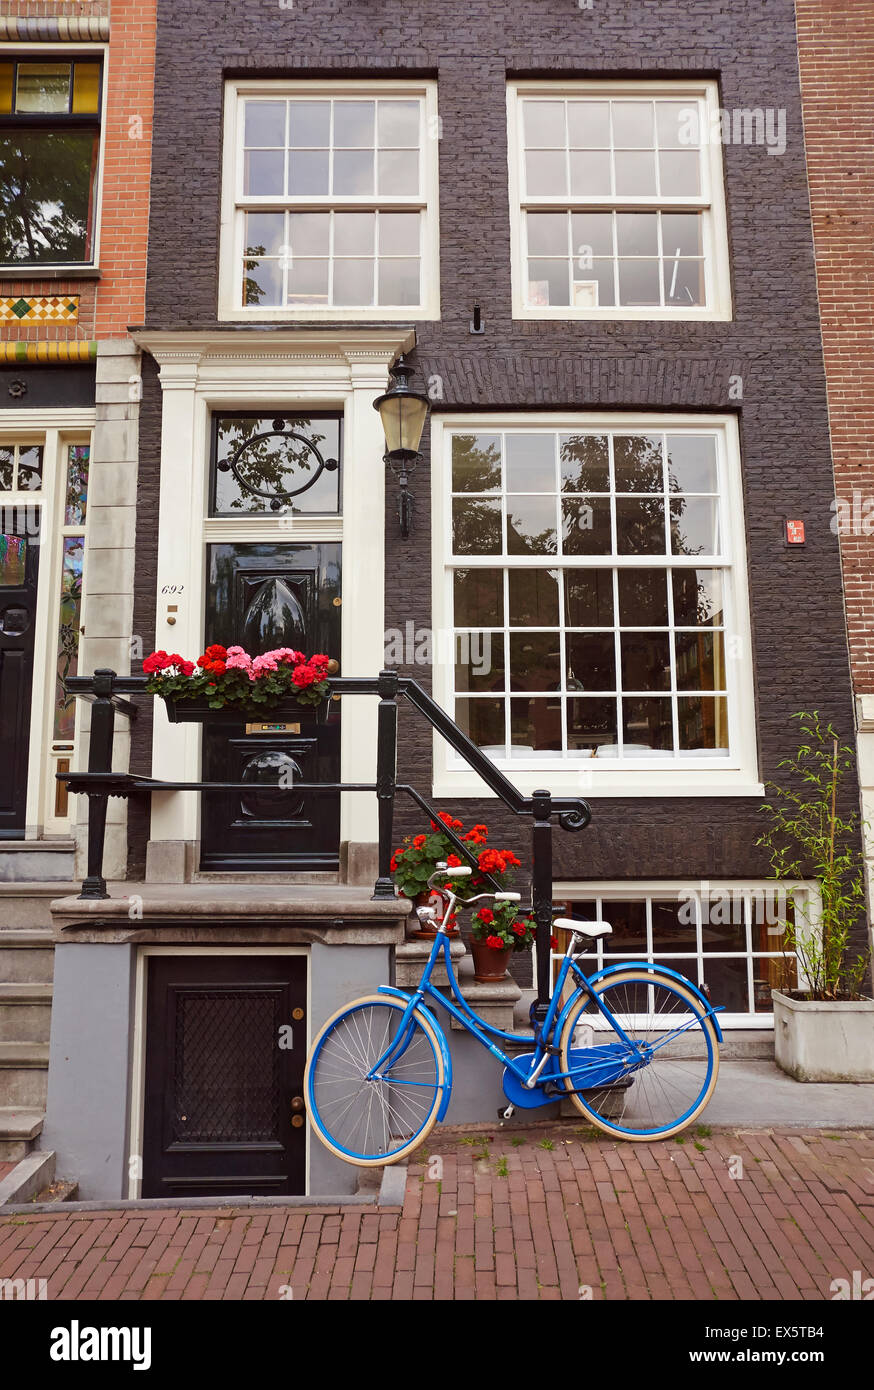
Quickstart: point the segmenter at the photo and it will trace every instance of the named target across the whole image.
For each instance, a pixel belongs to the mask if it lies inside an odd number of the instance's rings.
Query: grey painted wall
[[[46,1118],[41,1141],[41,1148],[57,1152],[57,1175],[78,1180],[80,1199],[128,1197],[128,1161],[130,1053],[133,1017],[134,949],[131,945],[61,944],[55,946],[53,999]]]

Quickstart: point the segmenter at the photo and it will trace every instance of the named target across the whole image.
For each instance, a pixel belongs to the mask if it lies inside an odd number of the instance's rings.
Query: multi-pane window
[[[726,1011],[719,1017],[739,1023],[772,1012],[771,988],[798,988],[796,955],[786,949],[787,928],[793,929],[797,895],[803,929],[816,911],[817,895],[803,885],[731,882],[696,886],[664,884],[647,892],[617,885],[600,891],[596,885],[580,891],[580,898],[554,904],[556,915],[609,922],[613,932],[591,948],[591,968],[617,964],[624,960],[648,960],[671,969],[707,991],[710,1002]],[[560,930],[553,965],[553,980],[567,945],[567,933]]]
[[[719,147],[710,140],[710,109],[714,96],[709,87],[681,93],[635,88],[616,93],[587,84],[571,91],[527,88],[524,84],[510,92],[514,201],[514,271],[517,312],[532,316],[648,317],[677,314],[700,318],[725,315],[727,300],[724,223],[720,182]]]
[[[238,96],[235,212],[237,237],[229,306],[231,310],[352,311],[371,314],[426,308],[437,268],[429,263],[433,237],[433,184],[436,141],[429,138],[428,95],[421,89],[401,87],[342,91],[297,90],[261,88]]]
[[[457,722],[497,761],[602,766],[720,761],[731,755],[730,716],[739,660],[727,661],[727,651],[740,654],[732,614],[734,570],[729,548],[722,431],[702,427],[669,429],[451,428],[448,444],[448,584],[456,656],[451,697]]]
[[[0,263],[41,265],[89,263],[94,257],[95,196],[100,132],[101,61],[79,56],[73,61],[23,59],[0,61]]]

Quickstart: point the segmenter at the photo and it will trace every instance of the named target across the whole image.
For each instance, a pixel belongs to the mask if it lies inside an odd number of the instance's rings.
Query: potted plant
[[[794,911],[786,928],[786,948],[794,954],[784,960],[782,988],[773,990],[776,1065],[800,1081],[874,1082],[874,1001],[867,993],[870,983],[870,951],[857,952],[851,943],[856,925],[865,920],[865,862],[861,846],[862,825],[858,813],[841,811],[841,787],[855,765],[854,748],[841,743],[832,725],[824,723],[817,712],[796,714],[803,740],[796,753],[778,764],[790,774],[790,787],[768,784],[773,800],[760,809],[770,817],[770,825],[757,842],[768,850],[775,880],[815,878],[819,885],[819,900],[812,911],[809,897],[793,889],[786,890]],[[797,986],[792,974],[797,960],[799,977]]]
[[[309,656],[289,648],[280,648],[252,657],[242,647],[211,644],[197,659],[196,664],[175,653],[153,652],[143,661],[143,671],[148,677],[146,690],[163,698],[170,722],[201,722],[215,712],[258,718],[284,707],[299,715],[304,709],[313,715],[329,693],[328,674],[337,666],[324,654]]]
[[[512,953],[531,950],[535,938],[536,922],[532,915],[521,916],[517,904],[510,902],[500,902],[491,907],[485,905],[473,914],[471,924],[471,950],[474,966],[474,978],[482,984],[501,980],[506,973]]]
[[[445,912],[446,895],[452,887],[459,900],[463,901],[481,891],[485,882],[481,873],[487,873],[503,888],[509,887],[511,871],[521,863],[512,852],[496,850],[488,846],[488,828],[483,824],[475,825],[465,832],[462,821],[444,812],[438,816],[438,822],[431,822],[429,833],[406,837],[390,859],[397,889],[418,907],[433,909],[420,917],[418,926],[411,934],[418,937],[429,938],[435,936],[434,915],[440,920]],[[451,878],[439,888],[429,889],[427,883],[441,863],[451,868],[462,866],[464,860],[458,855],[455,843],[445,832],[445,826],[470,847],[473,863],[482,872],[460,879],[453,886]],[[449,924],[451,931],[458,930],[454,915]]]

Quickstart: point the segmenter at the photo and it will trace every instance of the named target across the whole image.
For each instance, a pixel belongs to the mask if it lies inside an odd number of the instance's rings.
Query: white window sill
[[[738,797],[762,797],[765,793],[765,787],[746,769],[685,768],[592,770],[588,768],[576,770],[545,765],[538,770],[508,767],[501,769],[506,777],[523,795],[530,795],[542,788],[547,788],[556,796],[581,796],[585,799],[623,797],[638,799],[670,796],[682,798],[733,796]],[[470,768],[438,768],[434,770],[432,792],[433,797],[460,798],[493,798],[497,797]]]
[[[543,320],[563,322],[576,321],[663,321],[686,322],[716,321],[727,322],[732,320],[731,309],[709,309],[698,307],[689,310],[654,307],[648,308],[614,308],[609,306],[582,309],[569,306],[545,306],[543,307],[517,308],[512,316],[516,320]]]
[[[258,306],[247,308],[230,308],[219,306],[219,322],[292,322],[301,323],[404,322],[436,320],[440,318],[439,306],[369,307],[339,307],[327,309],[285,308],[274,306]]]

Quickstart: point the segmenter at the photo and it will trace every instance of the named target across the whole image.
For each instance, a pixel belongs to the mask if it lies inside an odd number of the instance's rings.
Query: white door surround
[[[375,675],[384,664],[384,572],[385,442],[374,400],[386,389],[388,367],[416,342],[410,327],[392,329],[183,331],[142,331],[133,336],[158,361],[163,397],[155,645],[193,659],[203,650],[206,544],[211,541],[343,541],[342,674]],[[296,518],[267,515],[214,519],[207,516],[211,413],[219,409],[336,410],[344,412],[342,516]],[[147,877],[156,881],[185,882],[196,869],[200,834],[200,796],[178,792],[153,795]],[[200,777],[200,725],[170,725],[160,700],[155,702],[152,773],[157,779],[198,781]],[[344,782],[375,780],[376,699],[348,699],[342,726],[341,775]],[[347,792],[341,802],[341,846],[373,845],[376,840],[376,798]],[[171,587],[176,611],[170,614],[167,593]]]

